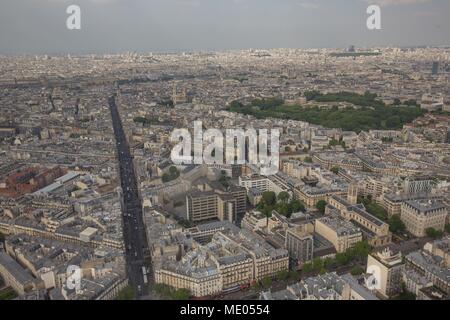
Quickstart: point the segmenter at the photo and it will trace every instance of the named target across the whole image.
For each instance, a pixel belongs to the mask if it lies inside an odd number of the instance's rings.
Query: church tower
[[[356,205],[357,203],[358,191],[358,187],[357,183],[353,182],[349,185],[347,199],[350,204]]]

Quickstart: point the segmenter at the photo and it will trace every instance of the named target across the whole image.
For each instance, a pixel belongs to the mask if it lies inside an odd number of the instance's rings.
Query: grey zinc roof
[[[23,268],[12,258],[4,252],[0,252],[0,265],[1,265],[19,282],[23,285],[25,285],[29,283],[34,281],[34,278]]]

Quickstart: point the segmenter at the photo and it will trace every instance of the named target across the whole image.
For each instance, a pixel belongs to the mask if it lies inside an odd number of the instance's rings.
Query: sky
[[[359,47],[391,46],[450,45],[450,1],[446,0],[0,0],[0,54],[75,54],[98,53],[206,51],[235,49],[302,48],[345,48],[352,44]],[[371,3],[381,5],[382,30],[368,30],[366,26],[367,15],[366,10]],[[69,5],[78,5],[81,9],[81,30],[68,30],[66,26],[67,15],[66,10]]]

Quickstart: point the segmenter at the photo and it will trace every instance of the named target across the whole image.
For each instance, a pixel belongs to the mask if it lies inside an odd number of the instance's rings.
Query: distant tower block
[[[352,204],[357,204],[358,190],[358,185],[355,183],[351,183],[348,189],[348,193],[347,198],[348,198],[347,200]]]

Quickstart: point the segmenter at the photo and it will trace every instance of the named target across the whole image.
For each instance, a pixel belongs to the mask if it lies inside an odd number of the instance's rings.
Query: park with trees
[[[274,210],[280,214],[289,218],[293,213],[302,211],[303,213],[305,210],[305,206],[301,201],[294,199],[289,199],[292,197],[286,192],[280,192],[277,197],[274,192],[263,192],[261,202],[255,207],[269,219]]]
[[[283,100],[278,98],[256,99],[249,104],[245,105],[236,101],[232,102],[229,106],[230,111],[254,116],[259,119],[272,118],[289,119],[309,122],[313,124],[320,125],[330,128],[342,128],[343,130],[359,132],[373,129],[382,130],[401,129],[405,123],[409,123],[425,113],[414,101],[406,101],[411,105],[387,105],[374,94],[367,92],[363,95],[351,92],[344,92],[323,94],[317,91],[308,91],[303,94],[308,101],[314,101],[318,103],[336,103],[335,107],[323,108],[316,106],[312,106],[305,107],[298,105],[286,105]],[[341,102],[350,103],[358,107],[357,108],[349,107],[341,108],[337,106]],[[336,140],[336,145],[341,143]]]

